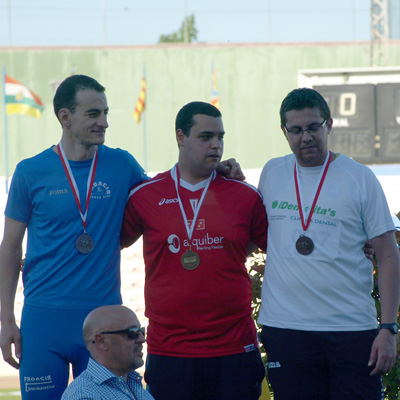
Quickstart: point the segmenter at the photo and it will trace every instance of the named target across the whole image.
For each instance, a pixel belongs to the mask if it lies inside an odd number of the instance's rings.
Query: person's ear
[[[71,112],[67,108],[63,108],[59,110],[58,114],[58,118],[63,127],[70,127],[71,125]]]
[[[103,350],[107,349],[108,347],[108,345],[105,336],[99,333],[97,334],[96,334],[92,342],[95,346]]]
[[[186,136],[182,130],[183,129],[178,129],[176,132],[176,139],[179,147],[183,145],[184,145],[185,139]]]
[[[288,140],[287,133],[287,132],[284,126],[281,124],[281,129],[286,139]]]
[[[333,119],[331,118],[327,121],[326,125],[328,130],[328,134],[330,134],[332,130],[333,124]]]

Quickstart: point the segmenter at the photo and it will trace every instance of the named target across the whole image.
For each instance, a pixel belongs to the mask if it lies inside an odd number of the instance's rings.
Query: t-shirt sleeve
[[[144,170],[141,166],[133,156],[127,152],[126,153],[128,154],[131,173],[130,180],[130,186],[131,188],[140,183],[146,180],[150,179],[146,174]]]
[[[124,215],[121,231],[120,238],[121,247],[123,248],[132,245],[143,233],[143,224],[141,219],[135,207],[135,201],[132,194],[128,199],[127,206],[126,204]]]
[[[7,204],[5,210],[5,214],[7,217],[21,222],[28,223],[31,215],[33,204],[32,206],[31,196],[29,190],[29,186],[19,166],[17,166],[14,174],[12,180],[8,197]]]
[[[266,211],[262,200],[261,196],[257,196],[253,209],[252,215],[251,232],[251,239],[258,247],[264,251],[266,251],[267,244],[267,240],[268,224]]]
[[[393,230],[393,224],[386,198],[380,183],[372,171],[368,171],[365,178],[365,184],[363,192],[364,194],[362,211],[362,216],[364,227],[369,239],[370,239],[383,234],[389,231]]]

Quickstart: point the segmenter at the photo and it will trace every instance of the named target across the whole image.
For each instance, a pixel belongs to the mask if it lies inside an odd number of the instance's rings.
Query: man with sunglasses
[[[295,89],[283,100],[280,111],[281,128],[293,154],[270,160],[263,169],[259,185],[268,216],[268,248],[262,292],[262,304],[258,321],[263,327],[261,337],[268,355],[268,375],[276,400],[366,399],[381,400],[381,375],[390,371],[396,360],[395,335],[398,329],[397,314],[399,303],[400,271],[399,256],[393,234],[394,226],[382,188],[371,170],[343,155],[330,152],[328,148],[328,137],[332,129],[333,122],[328,104],[319,93],[311,89]],[[374,301],[371,296],[373,267],[362,251],[363,244],[367,239],[371,240],[379,265],[379,286],[381,302],[381,322],[379,331]]]
[[[141,327],[135,313],[126,307],[119,305],[98,307],[87,315],[83,325],[83,338],[91,356],[86,370],[73,381],[63,394],[62,400],[78,400],[83,399],[87,400],[132,399],[153,400],[152,396],[143,389],[140,376],[135,370],[143,365],[143,345],[145,341],[145,328]]]
[[[179,111],[176,118],[175,132],[179,150],[178,163],[171,169],[132,189],[125,213],[121,239],[122,245],[128,246],[143,234],[143,249],[146,273],[145,292],[146,314],[149,320],[147,345],[148,353],[145,376],[150,392],[158,400],[258,400],[265,371],[258,347],[257,335],[251,309],[252,290],[249,275],[245,266],[247,250],[251,241],[265,250],[266,244],[267,220],[261,197],[255,188],[245,183],[224,178],[215,171],[223,152],[225,132],[220,111],[209,103],[191,102]]]

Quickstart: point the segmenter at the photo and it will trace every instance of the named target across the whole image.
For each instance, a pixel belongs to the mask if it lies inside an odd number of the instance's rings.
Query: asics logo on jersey
[[[168,199],[162,198],[159,203],[159,207],[160,206],[164,204],[166,204],[177,203],[178,202],[178,198],[170,199]]]
[[[178,253],[180,249],[180,241],[177,235],[173,234],[172,234],[168,237],[167,241],[169,245],[169,250],[173,253]]]

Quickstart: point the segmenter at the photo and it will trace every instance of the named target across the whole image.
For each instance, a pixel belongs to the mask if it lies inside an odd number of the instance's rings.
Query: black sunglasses
[[[131,327],[121,330],[99,332],[102,334],[126,334],[129,340],[138,340],[138,339],[141,333],[145,338],[145,327]]]

